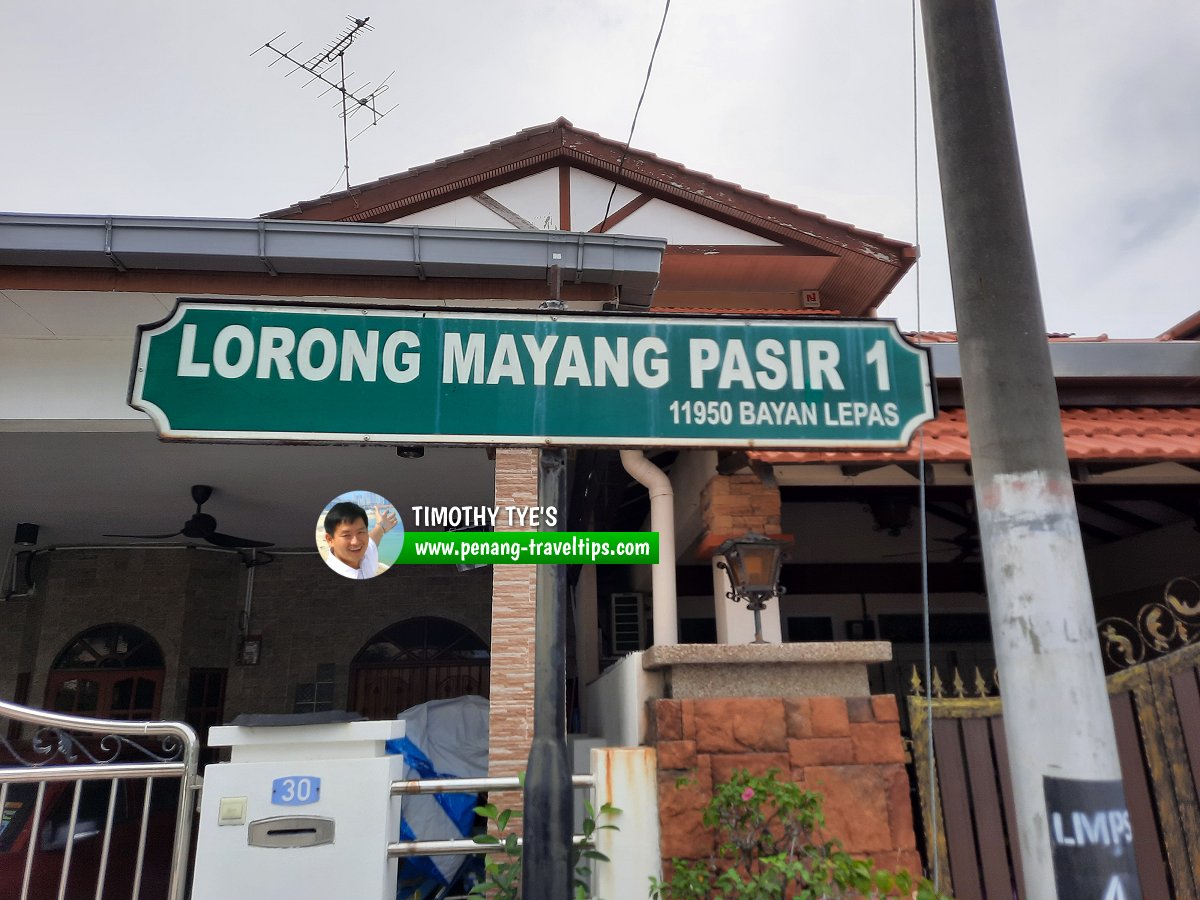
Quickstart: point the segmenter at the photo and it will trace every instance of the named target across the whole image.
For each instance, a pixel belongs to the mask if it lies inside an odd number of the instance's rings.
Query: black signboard
[[[1080,900],[1141,900],[1142,895],[1135,862],[1132,830],[1121,781],[1076,780],[1045,777],[1043,781],[1058,897]]]

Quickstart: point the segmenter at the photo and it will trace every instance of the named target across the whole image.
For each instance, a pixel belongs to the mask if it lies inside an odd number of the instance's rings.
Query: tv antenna
[[[396,108],[398,104],[381,111],[377,105],[378,98],[389,89],[388,81],[395,73],[391,73],[372,89],[370,81],[355,89],[347,88],[347,79],[355,74],[346,72],[345,55],[356,40],[375,28],[369,25],[369,17],[361,18],[346,16],[351,24],[313,56],[305,60],[294,55],[302,41],[285,50],[275,45],[287,32],[282,32],[255,50],[251,56],[265,49],[275,53],[276,57],[268,67],[285,60],[293,66],[285,78],[302,70],[311,76],[304,86],[319,82],[326,86],[317,97],[323,97],[335,90],[340,96],[344,151],[344,170],[346,189],[350,190],[349,142],[363,133]],[[371,122],[351,138],[348,133],[349,119],[364,110],[370,113]],[[336,81],[333,71],[336,65],[337,70]]]

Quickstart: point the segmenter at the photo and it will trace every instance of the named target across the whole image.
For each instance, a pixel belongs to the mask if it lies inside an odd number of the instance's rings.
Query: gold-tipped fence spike
[[[912,675],[910,681],[910,693],[915,696],[920,696],[922,693],[922,682],[916,665],[913,665],[912,670]]]
[[[945,695],[943,683],[938,669],[934,666],[932,673],[932,695],[942,699]]]
[[[953,670],[953,677],[952,682],[955,696],[961,699],[966,697],[965,684],[956,665]]]
[[[974,672],[974,684],[976,695],[980,698],[986,698],[989,694],[988,686],[986,681],[982,675],[978,666],[976,666]]]
[[[995,692],[997,696],[1001,693],[999,677],[998,676],[998,670],[993,667],[992,676],[992,682],[995,688]]]

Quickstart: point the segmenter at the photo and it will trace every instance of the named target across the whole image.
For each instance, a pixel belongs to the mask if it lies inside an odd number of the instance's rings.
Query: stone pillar
[[[920,872],[896,698],[891,695],[869,696],[867,666],[890,659],[891,645],[881,642],[781,644],[777,645],[654,647],[643,655],[644,669],[663,673],[664,699],[650,701],[650,734],[647,741],[657,750],[657,782],[662,860],[668,873],[672,858],[706,860],[714,850],[714,834],[703,827],[702,812],[716,785],[728,781],[733,771],[741,768],[760,776],[775,768],[780,777],[823,795],[826,830],[822,838],[838,838],[853,856],[870,856],[880,867]]]
[[[533,730],[535,643],[534,638],[536,565],[502,565],[493,567],[490,682],[489,747],[489,775],[517,775],[526,768]],[[497,449],[495,463],[495,501],[497,506],[537,507],[538,450]],[[517,531],[534,529],[503,526],[498,517],[496,531]]]
[[[880,868],[904,868],[916,876],[921,873],[895,698],[889,695],[871,697],[706,698],[654,701],[662,861],[668,870],[672,858],[704,860],[713,852],[714,834],[703,827],[701,816],[715,785],[728,781],[734,770],[745,769],[758,776],[776,768],[779,776],[824,796],[825,838],[841,839],[846,851],[857,856],[870,856]],[[676,786],[683,777],[692,779],[682,787]]]

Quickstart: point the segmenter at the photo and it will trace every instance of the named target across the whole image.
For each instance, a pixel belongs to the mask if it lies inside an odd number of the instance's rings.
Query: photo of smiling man
[[[380,546],[386,536],[400,522],[393,506],[384,498],[364,492],[340,495],[326,507],[318,524],[317,539],[318,547],[325,562],[334,572],[347,578],[357,580],[369,579],[387,570],[388,565],[380,563]],[[371,503],[370,514],[362,503]],[[395,558],[393,553],[386,558]]]

